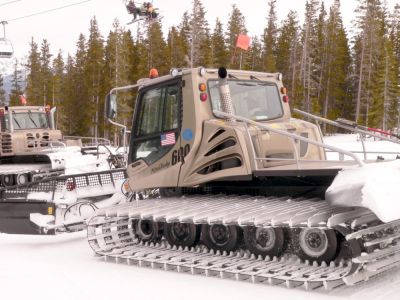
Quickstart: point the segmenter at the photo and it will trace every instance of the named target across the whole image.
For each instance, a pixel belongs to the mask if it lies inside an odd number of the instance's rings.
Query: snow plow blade
[[[42,230],[33,223],[31,221],[29,216],[33,213],[37,213],[45,215],[47,216],[49,212],[51,216],[55,210],[55,206],[54,203],[42,202],[43,201],[19,202],[8,202],[0,201],[0,233],[19,234],[44,234]],[[46,234],[54,234],[54,231],[48,230]]]

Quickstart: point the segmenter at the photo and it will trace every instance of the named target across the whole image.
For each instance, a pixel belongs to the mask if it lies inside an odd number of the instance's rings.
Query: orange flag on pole
[[[236,47],[242,49],[246,51],[249,48],[250,44],[250,37],[244,34],[239,34],[236,43]]]
[[[21,105],[24,105],[24,107],[27,103],[27,101],[25,97],[23,96],[25,95],[19,95],[19,98]]]

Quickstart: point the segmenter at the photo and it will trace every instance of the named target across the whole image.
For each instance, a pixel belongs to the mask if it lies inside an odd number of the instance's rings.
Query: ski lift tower
[[[10,58],[12,57],[14,52],[13,50],[13,46],[10,40],[7,39],[6,35],[6,31],[5,26],[7,23],[7,21],[1,21],[0,23],[3,27],[3,35],[4,36],[0,37],[0,58]]]

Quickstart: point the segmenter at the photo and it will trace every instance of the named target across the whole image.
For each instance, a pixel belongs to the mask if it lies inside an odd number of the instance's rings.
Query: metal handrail
[[[362,152],[358,152],[352,151],[354,153],[362,153],[364,157],[364,160],[367,160],[367,154],[377,153],[375,152],[371,152],[366,150],[366,146],[363,139],[363,135],[370,136],[386,141],[396,144],[400,145],[400,140],[395,140],[381,135],[370,131],[364,130],[360,128],[355,127],[347,126],[336,121],[331,120],[317,116],[311,114],[300,110],[298,109],[293,109],[293,111],[304,116],[314,120],[317,123],[321,122],[327,124],[340,128],[350,131],[354,133],[358,133],[360,135],[360,139],[363,150]],[[385,154],[382,152],[378,152],[383,154]]]
[[[111,145],[111,141],[109,139],[98,137],[94,137],[76,136],[64,136],[63,138],[67,140],[91,140],[92,142],[90,145],[94,145],[96,146],[100,144]],[[94,141],[95,141],[94,144],[93,141]]]
[[[64,149],[66,148],[66,144],[60,141],[49,141],[48,144],[49,142],[49,147],[52,149],[56,148],[60,148]]]
[[[282,130],[274,128],[266,124],[263,124],[244,117],[238,116],[215,110],[212,112],[217,116],[226,118],[230,118],[250,124],[257,127],[262,128],[280,135],[285,136],[292,139],[295,150],[295,159],[292,160],[296,162],[299,169],[299,162],[301,161],[296,147],[295,146],[295,141],[298,140],[311,144],[324,149],[328,149],[337,152],[341,153],[350,157],[361,167],[365,164],[353,153],[349,151],[333,146],[322,143],[299,135]],[[272,160],[269,158],[258,158],[254,156],[256,160]],[[251,138],[250,142],[252,145],[254,153],[255,153],[254,145]],[[245,128],[249,134],[248,130],[248,126],[246,124]],[[257,164],[255,164],[256,170],[257,168]],[[305,159],[304,162],[308,162]]]

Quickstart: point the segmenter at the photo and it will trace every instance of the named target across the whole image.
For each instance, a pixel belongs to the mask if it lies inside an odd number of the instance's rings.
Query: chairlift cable
[[[3,6],[17,2],[23,1],[21,0],[13,0],[15,1],[10,1],[2,3],[0,3],[0,7]]]
[[[35,16],[51,12],[59,10],[73,6],[79,5],[84,3],[92,1],[93,0],[84,0],[86,1],[82,1],[59,7],[58,7],[51,9],[42,11],[28,15],[23,16],[12,19],[7,20],[6,22],[10,22],[18,20]],[[20,0],[19,0],[17,1],[22,1]]]

